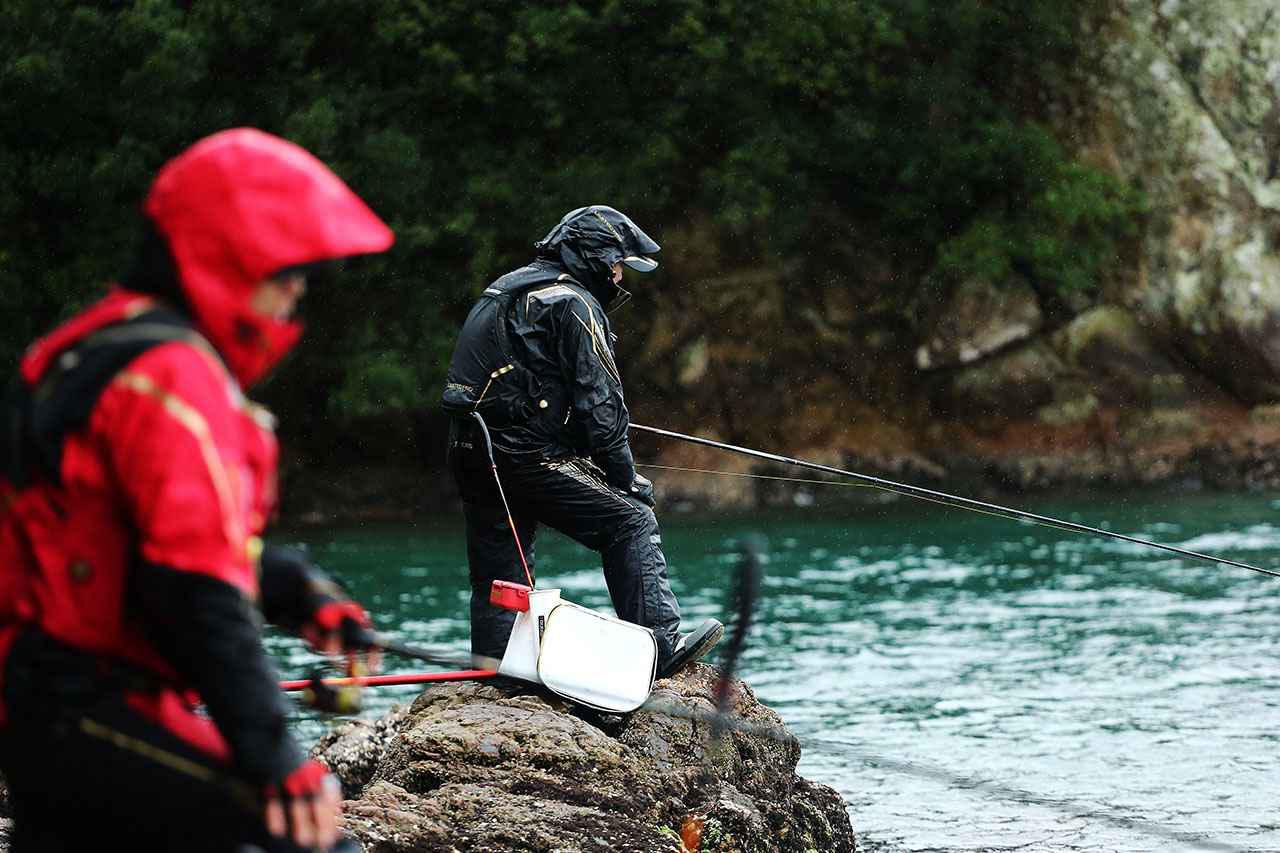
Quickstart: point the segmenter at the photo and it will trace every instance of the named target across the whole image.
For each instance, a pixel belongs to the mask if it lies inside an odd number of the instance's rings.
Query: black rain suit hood
[[[593,205],[572,210],[535,246],[539,257],[558,262],[605,307],[609,306],[618,295],[620,289],[612,280],[612,267],[621,262],[638,271],[647,272],[657,267],[657,262],[649,256],[660,251],[660,246],[626,215],[611,207],[603,205]]]

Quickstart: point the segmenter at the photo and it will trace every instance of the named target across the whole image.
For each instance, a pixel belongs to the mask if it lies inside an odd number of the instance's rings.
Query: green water
[[[1138,546],[919,504],[897,503],[833,515],[818,511],[702,519],[667,514],[662,521],[673,581],[688,620],[723,614],[735,540],[757,531],[768,538],[763,594],[741,674],[805,743],[800,773],[839,789],[862,841],[885,850],[1280,850],[1280,664],[1280,579],[1188,560]],[[375,612],[378,627],[401,639],[466,651],[466,557],[458,517],[432,525],[378,526],[294,533]],[[1023,504],[1030,510],[1268,567],[1280,567],[1280,499],[1273,495],[1198,495]],[[609,607],[594,554],[552,533],[539,540],[539,582],[584,605]],[[284,673],[301,673],[314,659],[292,638],[269,639]],[[368,717],[417,694],[411,686],[366,691]],[[327,725],[312,713],[300,713],[300,731],[311,740]],[[388,671],[417,670],[412,662],[389,660]]]

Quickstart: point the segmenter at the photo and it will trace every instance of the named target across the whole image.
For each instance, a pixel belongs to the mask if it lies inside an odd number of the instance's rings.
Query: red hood
[[[298,340],[302,328],[295,322],[282,322],[252,312],[249,302],[257,285],[287,267],[385,250],[393,243],[393,232],[330,169],[303,149],[282,139],[248,127],[219,132],[199,142],[161,168],[143,207],[169,245],[183,290],[192,307],[197,328],[213,343],[243,386],[251,385],[279,361]]]

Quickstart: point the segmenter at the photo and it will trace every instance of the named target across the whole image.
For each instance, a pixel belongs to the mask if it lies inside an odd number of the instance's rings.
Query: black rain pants
[[[600,469],[585,458],[525,462],[499,461],[499,475],[532,573],[537,527],[543,523],[601,554],[607,587],[618,618],[653,629],[658,646],[659,662],[667,660],[678,641],[680,610],[668,578],[656,516],[650,507],[606,483]],[[502,658],[516,614],[488,604],[492,580],[527,583],[487,457],[481,449],[454,446],[450,450],[450,463],[464,502],[471,591],[471,638],[473,654]]]

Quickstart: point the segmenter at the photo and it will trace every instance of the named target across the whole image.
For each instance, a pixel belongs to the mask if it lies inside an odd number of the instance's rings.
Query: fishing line
[[[803,750],[811,746],[818,753],[834,753],[853,758],[864,764],[904,775],[940,783],[949,788],[979,792],[1004,801],[1022,805],[1035,805],[1056,811],[1069,817],[1106,823],[1135,833],[1174,841],[1193,848],[1221,853],[1246,853],[1246,849],[1189,832],[1179,831],[1151,821],[1099,809],[1069,798],[1049,796],[968,775],[961,775],[936,765],[898,759],[848,742],[825,738],[799,738],[782,726],[752,721],[737,716],[722,708],[710,709],[694,705],[660,693],[649,700],[639,710],[664,716],[709,725],[711,743],[726,732],[735,732],[767,739]]]
[[[735,472],[719,470],[660,465],[651,463],[636,463],[637,468],[668,470],[711,475],[758,479],[786,482],[850,488],[864,488],[888,492],[901,495],[902,493],[885,487],[867,483],[853,483],[758,474],[746,472]],[[964,509],[971,512],[1014,521],[1063,530],[1067,532],[1080,532],[1062,524],[1034,520],[1017,515],[1003,514],[988,510],[970,507],[957,506],[948,502],[923,495],[906,495],[915,499],[951,508]],[[1258,569],[1264,572],[1268,570]]]
[[[1194,848],[1222,853],[1247,853],[1246,849],[1199,835],[1176,830],[1148,820],[1121,815],[1098,809],[1068,798],[1053,797],[974,777],[958,774],[935,765],[897,759],[844,741],[822,738],[799,738],[781,726],[775,726],[732,717],[726,720],[719,712],[696,707],[666,698],[654,697],[641,710],[710,725],[714,729],[718,724],[727,730],[765,738],[803,749],[807,745],[821,747],[814,751],[840,754],[857,760],[867,765],[882,768],[899,774],[941,783],[947,787],[984,793],[998,799],[1022,805],[1031,804],[1057,811],[1069,817],[1103,822],[1140,834],[1172,840]]]
[[[662,465],[651,463],[636,463],[635,467],[640,468],[686,472],[722,476],[769,480],[787,482],[855,488],[875,488],[867,484],[859,483],[848,483],[829,480],[821,480],[758,474],[746,472],[737,472],[709,469]]]
[[[871,487],[919,500],[1016,521],[1033,523],[1066,531],[1108,537],[1213,563],[1231,566],[1274,577],[1280,577],[1280,572],[1225,558],[1181,548],[1013,508],[834,467],[667,430],[632,423],[629,428],[691,443],[794,466],[855,479]]]

